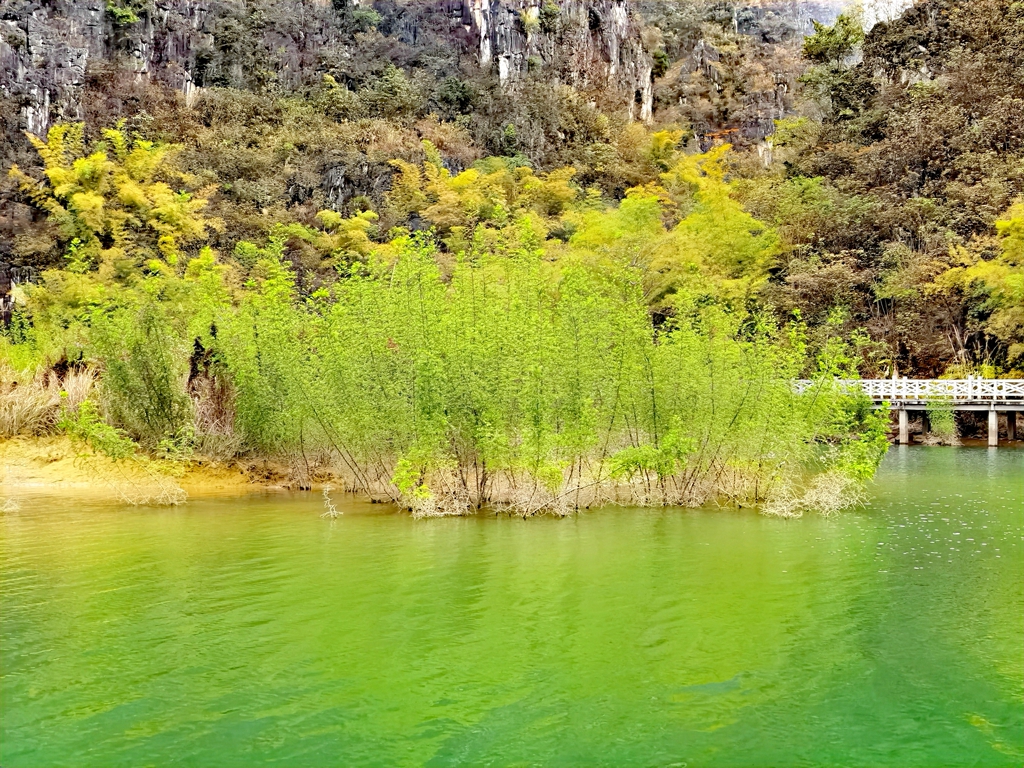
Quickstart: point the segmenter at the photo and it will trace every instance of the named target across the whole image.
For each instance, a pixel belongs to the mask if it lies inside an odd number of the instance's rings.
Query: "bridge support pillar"
[[[909,445],[909,426],[908,411],[904,408],[900,408],[898,411],[899,425],[899,435],[898,440],[901,445]]]
[[[988,447],[998,447],[998,412],[993,408],[988,411]]]
[[[927,436],[930,432],[930,423],[929,416],[927,411],[921,411],[922,427],[922,439]]]
[[[1017,440],[1017,420],[1018,416],[1016,411],[1007,411],[1007,434],[1008,440]]]

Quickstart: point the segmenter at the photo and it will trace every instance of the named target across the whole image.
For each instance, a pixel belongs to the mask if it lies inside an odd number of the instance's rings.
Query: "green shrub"
[[[559,19],[561,14],[560,9],[557,3],[550,0],[546,0],[539,9],[539,22],[540,30],[546,34],[552,34],[557,31]]]
[[[959,435],[954,412],[949,406],[936,405],[927,410],[930,434],[940,442],[949,445],[958,444]]]
[[[92,323],[92,338],[97,356],[102,365],[101,386],[112,420],[135,439],[147,446],[154,447],[164,440],[176,438],[191,425],[191,403],[186,391],[189,344],[175,332],[164,308],[152,300],[139,307],[118,308],[97,314]]]
[[[58,426],[74,440],[84,443],[97,452],[115,460],[130,458],[136,453],[137,445],[124,432],[113,427],[106,423],[95,404],[87,398],[74,409],[65,408]]]
[[[529,217],[492,231],[480,226],[447,274],[440,269],[437,248],[428,236],[400,236],[391,243],[392,258],[372,261],[367,272],[354,274],[303,301],[291,272],[275,248],[253,250],[255,277],[236,312],[224,321],[217,343],[236,388],[237,425],[248,447],[260,451],[328,450],[336,455],[356,488],[422,509],[427,502],[449,509],[499,501],[529,513],[616,486],[636,502],[700,504],[713,498],[762,499],[780,476],[800,472],[813,461],[818,441],[837,442],[831,469],[863,480],[878,463],[879,432],[873,416],[843,405],[849,398],[824,385],[809,395],[794,395],[788,382],[805,366],[804,351],[764,321],[752,332],[728,311],[678,304],[677,319],[655,332],[647,311],[640,268],[631,263],[596,263],[570,255],[556,267],[542,258]]]
[[[130,6],[123,6],[119,5],[113,0],[107,0],[105,7],[115,26],[127,26],[137,23],[140,19],[135,9]]]

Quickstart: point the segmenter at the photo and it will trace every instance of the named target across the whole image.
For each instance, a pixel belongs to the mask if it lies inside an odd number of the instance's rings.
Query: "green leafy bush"
[[[187,340],[176,334],[164,308],[156,302],[148,301],[140,307],[119,308],[97,314],[93,317],[91,335],[97,357],[102,365],[101,385],[113,422],[121,426],[134,438],[152,448],[162,441],[177,438],[191,425],[191,403],[186,391],[189,346]]]
[[[135,455],[138,446],[122,431],[111,426],[104,420],[97,407],[91,400],[87,399],[74,409],[66,408],[58,425],[64,431],[73,439],[86,444],[96,452],[115,460],[127,459]]]

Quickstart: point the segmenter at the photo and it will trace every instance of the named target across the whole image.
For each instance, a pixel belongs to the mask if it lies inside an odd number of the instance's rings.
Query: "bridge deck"
[[[1017,440],[1017,413],[1024,410],[1024,379],[983,379],[974,377],[965,379],[886,379],[836,380],[835,385],[850,391],[859,390],[872,399],[877,408],[887,404],[890,409],[898,411],[899,421],[898,442],[905,445],[910,443],[908,410],[924,411],[946,407],[955,410],[983,410],[988,412],[988,446],[997,447],[999,437],[999,411],[1006,412],[1006,435],[1009,440]],[[801,380],[796,383],[797,391],[804,391],[816,385],[815,381]],[[924,415],[923,428],[927,432],[927,415]]]
[[[887,379],[837,380],[836,384],[844,389],[861,391],[877,404],[888,403],[890,408],[917,410],[947,405],[955,410],[984,410],[1013,411],[1024,410],[1024,379],[910,379]],[[814,385],[814,381],[802,380],[797,383],[798,390],[802,391]]]

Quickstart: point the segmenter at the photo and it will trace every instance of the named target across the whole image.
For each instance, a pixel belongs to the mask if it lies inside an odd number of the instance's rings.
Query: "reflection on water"
[[[417,521],[379,507],[349,503],[335,522],[319,518],[322,500],[314,495],[194,502],[177,509],[114,509],[35,497],[0,518],[0,762],[3,766],[183,764],[209,766],[294,765],[1019,765],[1024,758],[1024,549],[1024,452],[931,448],[893,449],[878,477],[869,507],[833,520],[776,521],[746,511],[597,509],[566,520],[483,517]]]

